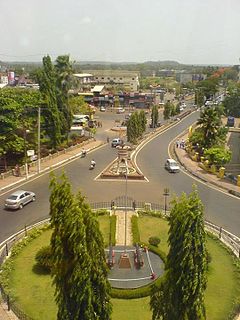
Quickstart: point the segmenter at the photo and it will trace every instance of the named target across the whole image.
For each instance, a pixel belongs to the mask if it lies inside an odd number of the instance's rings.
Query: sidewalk
[[[198,164],[198,162],[193,161],[188,155],[185,149],[179,148],[178,149],[174,143],[173,143],[170,148],[171,152],[175,154],[179,162],[188,172],[194,176],[195,176],[206,183],[212,184],[213,185],[239,197],[240,197],[240,187],[231,182],[225,178],[221,179],[216,176],[218,175],[211,174],[202,169]],[[188,137],[183,136],[183,139]]]
[[[3,320],[18,320],[17,316],[10,310],[11,311],[8,311],[7,306],[6,304],[1,301],[0,302],[0,319]]]
[[[83,148],[88,152],[94,149],[99,147],[105,143],[101,141],[96,140],[98,141],[92,141],[86,144],[81,144],[72,148],[66,149],[66,152],[50,159],[49,158],[45,161],[44,157],[41,162],[41,172],[40,174],[50,171],[55,168],[62,164],[67,162],[80,156],[81,152]],[[22,176],[18,177],[12,175],[0,180],[0,192],[5,190],[15,185],[24,181],[26,181],[26,176]],[[33,167],[30,167],[28,179],[29,180],[38,176],[39,174],[37,171],[38,170],[37,166]]]

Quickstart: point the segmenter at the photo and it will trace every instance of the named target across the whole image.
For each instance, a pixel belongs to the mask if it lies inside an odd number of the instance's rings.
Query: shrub
[[[48,246],[42,247],[37,253],[35,257],[36,262],[37,260],[37,265],[45,271],[51,272],[52,263],[51,258],[52,254],[51,250],[51,246],[50,245]]]
[[[154,236],[150,237],[148,241],[150,242],[148,243],[154,246],[158,247],[158,246],[160,243],[160,238],[157,237],[157,236]]]
[[[113,246],[115,246],[116,242],[116,217],[117,216],[114,215],[110,216],[110,241]]]
[[[132,227],[132,231],[133,243],[134,245],[140,242],[140,235],[138,225],[138,217],[136,216],[132,216],[131,221]]]
[[[105,209],[99,209],[95,211],[96,215],[98,216],[109,215],[109,210]]]

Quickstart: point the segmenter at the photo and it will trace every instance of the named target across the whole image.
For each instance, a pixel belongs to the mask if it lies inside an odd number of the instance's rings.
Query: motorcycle
[[[96,163],[91,163],[89,169],[89,170],[93,170],[95,167]]]
[[[83,158],[85,158],[87,154],[87,151],[85,150],[84,149],[81,153],[80,157]]]

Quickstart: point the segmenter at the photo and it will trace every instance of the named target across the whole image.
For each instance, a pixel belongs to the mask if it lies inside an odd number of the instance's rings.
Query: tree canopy
[[[206,318],[204,301],[204,294],[207,282],[207,264],[206,237],[204,229],[203,206],[199,198],[196,189],[187,197],[185,193],[179,198],[174,199],[172,203],[172,209],[170,214],[169,223],[170,228],[168,241],[169,247],[169,251],[165,268],[165,278],[159,290],[154,288],[150,302],[151,308],[153,312],[152,319],[171,320],[175,319],[182,320],[203,320]]]

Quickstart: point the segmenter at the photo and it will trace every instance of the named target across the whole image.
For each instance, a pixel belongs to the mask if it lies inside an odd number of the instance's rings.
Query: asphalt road
[[[217,224],[222,226],[237,235],[240,235],[240,229],[239,200],[196,181],[184,173],[172,174],[168,173],[164,168],[165,159],[168,158],[168,143],[199,117],[199,113],[195,112],[172,128],[159,136],[146,145],[139,153],[137,157],[137,162],[143,173],[149,180],[149,182],[137,182],[129,181],[127,187],[127,193],[136,200],[150,202],[163,202],[163,187],[169,187],[172,196],[175,192],[178,196],[183,191],[190,192],[193,183],[196,183],[201,198],[205,207],[205,214],[206,218]],[[126,183],[123,181],[102,181],[94,180],[99,173],[116,157],[116,150],[109,145],[105,145],[91,154],[88,154],[86,158],[76,160],[64,166],[65,171],[72,185],[73,191],[81,190],[89,202],[100,201],[108,201],[125,194]],[[49,175],[45,174],[37,179],[24,184],[20,189],[30,190],[36,193],[37,198],[36,202],[29,204],[21,210],[15,211],[5,211],[1,205],[0,211],[0,242],[18,230],[38,219],[47,216],[49,211]],[[99,136],[105,139],[109,132],[104,131],[108,128],[104,126],[99,131]],[[93,171],[88,170],[91,158],[94,158],[97,164]],[[0,203],[3,204],[6,197],[10,192],[0,196]],[[55,174],[61,174],[63,167],[55,170]],[[106,114],[106,118],[110,117],[107,121],[112,121],[110,116]]]

